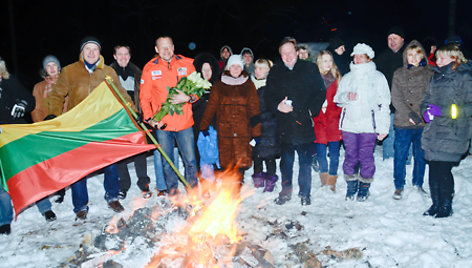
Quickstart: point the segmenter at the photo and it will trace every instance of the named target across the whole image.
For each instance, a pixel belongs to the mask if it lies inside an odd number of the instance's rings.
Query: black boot
[[[430,193],[432,201],[432,205],[431,206],[428,210],[423,213],[424,216],[436,216],[437,212],[438,214],[439,204],[439,184],[437,180],[437,179],[430,177],[429,181]]]
[[[450,177],[444,178],[444,179],[439,188],[439,206],[438,211],[435,217],[438,218],[442,218],[451,216],[453,213],[452,206],[452,202],[454,194],[454,182],[452,176]]]
[[[0,234],[3,234],[7,235],[11,233],[11,229],[10,224],[7,224],[0,226]]]
[[[57,203],[62,203],[64,199],[65,193],[65,188],[64,188],[60,190],[53,194],[58,196],[55,201]]]

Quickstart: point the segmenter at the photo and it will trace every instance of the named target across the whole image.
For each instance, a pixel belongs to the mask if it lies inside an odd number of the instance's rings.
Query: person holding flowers
[[[174,46],[172,38],[167,36],[157,37],[155,50],[159,55],[151,60],[144,66],[141,79],[140,94],[140,98],[143,116],[146,122],[156,129],[153,132],[165,153],[169,156],[170,160],[174,162],[173,151],[175,142],[176,142],[184,163],[185,169],[185,177],[188,183],[193,187],[197,185],[197,167],[195,153],[194,136],[192,128],[193,124],[192,103],[199,99],[197,95],[185,94],[183,86],[181,89],[175,88],[179,81],[185,81],[188,79],[183,79],[195,71],[193,64],[193,59],[174,54]],[[162,159],[163,169],[168,191],[170,195],[174,195],[178,193],[178,177],[167,161]]]

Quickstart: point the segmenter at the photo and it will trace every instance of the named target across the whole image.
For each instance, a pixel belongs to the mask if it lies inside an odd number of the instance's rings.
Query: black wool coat
[[[298,60],[291,71],[282,63],[276,64],[271,70],[268,76],[264,96],[265,103],[268,110],[276,116],[277,122],[277,135],[280,143],[284,143],[296,145],[311,143],[315,140],[314,126],[312,118],[318,115],[325,98],[324,84],[317,66],[310,62]],[[293,112],[286,114],[277,110],[277,106],[286,96],[292,103],[294,109]]]

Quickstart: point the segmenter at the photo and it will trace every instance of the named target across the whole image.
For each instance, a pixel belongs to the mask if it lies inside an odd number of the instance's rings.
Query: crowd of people
[[[62,68],[57,56],[49,55],[43,59],[43,81],[35,85],[31,95],[9,71],[0,57],[0,124],[24,124],[26,115],[30,112],[33,122],[49,120],[72,109],[81,102],[108,76],[112,77],[121,93],[133,108],[152,129],[152,133],[172,162],[178,164],[180,156],[184,165],[188,187],[195,187],[203,180],[211,181],[213,169],[236,168],[242,186],[245,171],[253,167],[252,179],[255,188],[264,188],[263,192],[272,192],[278,181],[276,160],[280,158],[281,191],[274,201],[279,206],[292,199],[293,165],[297,151],[299,168],[298,179],[300,204],[311,205],[312,167],[315,158],[321,185],[336,191],[341,148],[345,150],[342,172],[347,185],[346,200],[366,201],[375,175],[374,151],[377,143],[382,142],[383,160],[394,157],[393,199],[400,200],[405,186],[406,166],[413,155],[412,185],[425,194],[423,184],[426,164],[429,164],[429,189],[433,205],[423,214],[440,218],[452,215],[452,201],[454,194],[454,180],[451,171],[468,152],[472,130],[472,67],[460,49],[461,41],[458,37],[449,38],[441,47],[430,44],[425,48],[417,39],[405,44],[405,34],[401,28],[393,26],[387,34],[387,48],[377,55],[370,45],[360,42],[349,52],[341,38],[332,38],[328,47],[310,58],[310,48],[298,44],[293,37],[285,37],[278,46],[280,60],[275,63],[268,59],[255,59],[253,51],[245,46],[238,55],[227,44],[221,47],[218,59],[210,53],[200,53],[193,59],[174,53],[174,42],[170,36],[156,38],[155,55],[142,69],[131,62],[131,48],[126,45],[114,46],[114,62],[109,66],[105,64],[100,41],[94,37],[85,37],[81,43],[78,61]],[[114,212],[125,210],[119,200],[126,198],[131,185],[128,163],[134,162],[139,188],[144,199],[153,196],[147,171],[147,156],[154,156],[157,197],[179,195],[179,178],[169,163],[155,150],[121,161],[104,168],[105,201]],[[167,87],[172,87],[196,70],[213,86],[203,96],[187,95],[182,90],[168,97]],[[87,177],[69,186],[76,220],[86,220],[88,211]],[[13,214],[10,195],[0,186],[0,233],[9,234]],[[172,104],[181,104],[182,113],[167,114],[160,120],[153,119],[168,98]],[[46,221],[54,221],[56,216],[47,197],[35,203]],[[57,191],[56,202],[63,202],[66,189]]]

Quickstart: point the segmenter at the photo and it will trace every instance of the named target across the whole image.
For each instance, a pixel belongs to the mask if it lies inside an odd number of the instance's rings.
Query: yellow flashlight
[[[451,117],[452,119],[456,119],[458,114],[458,108],[456,104],[452,104],[451,107]]]

